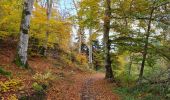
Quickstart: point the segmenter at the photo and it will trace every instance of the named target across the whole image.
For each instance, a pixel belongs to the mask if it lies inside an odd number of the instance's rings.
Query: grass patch
[[[1,66],[0,68],[0,74],[5,76],[10,77],[12,76],[11,72],[5,71]]]
[[[28,69],[29,67],[28,63],[24,64],[22,62],[20,57],[18,56],[20,55],[17,55],[14,61],[15,64],[19,67],[25,68]]]

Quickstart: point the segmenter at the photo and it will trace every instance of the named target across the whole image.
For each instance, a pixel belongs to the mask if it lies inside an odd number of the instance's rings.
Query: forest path
[[[95,93],[97,92],[93,91],[95,82],[100,80],[104,79],[104,75],[102,74],[98,74],[100,73],[96,74],[90,77],[85,80],[83,86],[82,85],[81,98],[83,100],[96,100],[97,97],[99,93]]]
[[[79,73],[75,73],[72,75],[65,76],[65,78],[64,78],[53,85],[53,86],[48,92],[48,100],[119,100],[118,95],[114,94],[112,91],[112,90],[115,85],[112,83],[107,82],[104,78],[104,74],[102,73],[91,73],[77,72]]]
[[[82,86],[81,96],[81,100],[118,100],[118,98],[112,93],[111,88],[112,90],[111,84],[110,84],[104,80],[104,74],[102,73],[97,73],[95,74],[94,74],[90,76],[86,79],[84,80],[84,84]]]

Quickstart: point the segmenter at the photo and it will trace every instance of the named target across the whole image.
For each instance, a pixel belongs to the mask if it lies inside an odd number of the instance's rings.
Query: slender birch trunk
[[[92,48],[93,50],[92,45],[92,39],[91,41],[92,33],[92,28],[90,28],[89,31],[89,43],[90,41],[89,46],[89,64],[92,65],[93,61],[93,51]],[[92,66],[91,65],[91,67],[92,67]]]
[[[21,22],[20,29],[20,39],[18,44],[18,48],[16,62],[19,66],[27,67],[27,52],[28,48],[29,34],[28,35],[30,26],[31,15],[33,8],[34,0],[25,0],[24,3],[23,9]]]

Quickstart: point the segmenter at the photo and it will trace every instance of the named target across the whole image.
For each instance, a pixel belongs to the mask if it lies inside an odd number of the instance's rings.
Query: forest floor
[[[115,94],[113,94],[112,89],[114,85],[110,83],[105,80],[104,79],[104,75],[101,73],[95,73],[89,74],[79,73],[74,75],[70,78],[67,78],[67,81],[60,81],[60,83],[53,86],[55,88],[51,88],[49,91],[48,98],[50,100],[119,100],[118,96]]]
[[[4,69],[6,71],[8,71],[12,73],[12,77],[7,77],[3,75],[0,74],[0,100],[2,99],[7,100],[15,100],[14,98],[20,97],[24,95],[29,96],[34,95],[32,94],[36,91],[33,89],[33,84],[38,81],[38,80],[34,78],[34,77],[36,73],[41,74],[48,72],[52,73],[53,76],[58,77],[51,81],[49,86],[45,91],[45,98],[48,100],[119,100],[119,96],[113,93],[112,89],[116,86],[115,84],[111,83],[110,83],[104,79],[104,74],[88,70],[86,69],[88,68],[79,68],[79,66],[75,67],[74,64],[72,65],[67,64],[62,62],[62,60],[58,60],[49,58],[37,57],[29,57],[28,62],[31,68],[31,70],[26,69],[16,66],[13,62],[15,55],[16,50],[15,47],[16,44],[11,44],[14,42],[6,42],[10,44],[1,45],[0,48],[0,67]],[[29,99],[32,100],[43,100],[41,99]],[[17,83],[17,82],[21,82],[21,84],[18,84]],[[19,85],[19,88],[15,87],[18,87],[17,85]],[[42,80],[45,81],[47,80]]]

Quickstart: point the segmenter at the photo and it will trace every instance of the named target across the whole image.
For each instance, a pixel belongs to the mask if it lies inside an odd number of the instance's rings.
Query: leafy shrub
[[[142,100],[162,100],[160,96],[158,96],[151,94],[146,95],[143,99],[142,97]]]
[[[32,88],[36,91],[42,91],[43,89],[43,87],[36,82],[34,82],[32,86]]]
[[[33,77],[38,84],[47,85],[48,87],[49,83],[52,83],[50,82],[56,79],[56,77],[50,72],[48,72],[44,74],[38,73],[36,73]]]
[[[119,93],[117,94],[121,95],[121,99],[124,100],[136,100],[134,96],[130,94],[129,93],[129,89],[125,87],[121,87],[117,88],[114,88],[114,92]]]
[[[87,62],[87,57],[83,54],[77,54],[75,58],[77,63],[82,65],[86,65],[88,61]]]
[[[168,96],[166,97],[170,98],[170,93],[165,95]]]
[[[170,85],[168,85],[167,90],[166,97],[169,98],[170,98]]]
[[[121,95],[123,100],[167,100],[165,99],[169,100],[169,97],[166,97],[168,93],[168,89],[164,86],[165,87],[160,86],[160,83],[159,85],[143,84],[141,85],[139,85],[131,87],[119,87],[114,89],[114,93],[115,92]],[[164,90],[164,91],[162,90],[163,88]]]
[[[4,82],[0,82],[0,92],[5,92],[16,91],[20,90],[22,86],[22,82],[19,80],[11,79],[13,80],[11,80]]]
[[[122,86],[128,86],[126,87],[133,86],[137,83],[136,82],[137,76],[130,74],[126,71],[122,70],[124,71],[116,70],[115,72],[115,76],[116,80],[119,80]]]

